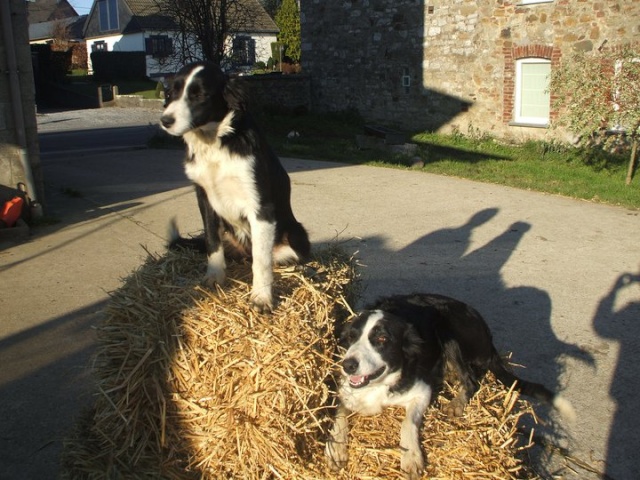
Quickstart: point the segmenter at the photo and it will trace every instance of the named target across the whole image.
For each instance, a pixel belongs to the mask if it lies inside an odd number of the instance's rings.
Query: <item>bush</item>
[[[165,97],[165,93],[164,84],[161,82],[159,80],[156,84],[155,94],[155,98],[162,99],[166,98]]]

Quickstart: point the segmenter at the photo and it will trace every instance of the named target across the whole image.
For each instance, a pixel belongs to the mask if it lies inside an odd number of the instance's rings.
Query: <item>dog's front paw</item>
[[[226,265],[222,248],[221,247],[218,251],[208,256],[207,269],[204,277],[203,282],[207,287],[213,288],[217,285],[223,286],[226,282]]]
[[[259,313],[264,314],[270,313],[273,309],[273,301],[270,288],[268,291],[257,291],[253,290],[251,294],[251,302],[253,309]]]
[[[346,467],[348,462],[348,449],[345,443],[328,440],[325,446],[325,455],[328,467],[333,471],[336,472]]]
[[[252,299],[252,307],[257,313],[264,314],[268,314],[272,312],[273,308],[271,302],[264,302],[256,299]]]
[[[216,285],[224,286],[226,282],[226,275],[224,270],[216,270],[208,268],[206,273],[203,279],[203,284],[208,287],[214,289]]]
[[[421,478],[424,467],[424,462],[422,453],[419,451],[408,449],[403,454],[401,460],[401,468],[405,475],[405,478],[409,480],[417,480]]]

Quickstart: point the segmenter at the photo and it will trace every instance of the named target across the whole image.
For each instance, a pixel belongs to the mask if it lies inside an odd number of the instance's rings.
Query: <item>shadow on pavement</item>
[[[600,301],[593,323],[596,333],[602,337],[617,342],[619,350],[617,362],[609,392],[610,396],[617,404],[609,435],[605,471],[609,478],[632,478],[637,475],[639,465],[637,447],[637,433],[640,428],[640,418],[638,414],[640,407],[640,398],[636,392],[628,387],[637,381],[638,369],[640,362],[640,300],[633,300],[621,306],[616,305],[616,299],[623,290],[633,289],[637,290],[640,285],[640,274],[623,273],[618,278],[612,288]],[[619,470],[623,464],[627,470],[621,474]]]

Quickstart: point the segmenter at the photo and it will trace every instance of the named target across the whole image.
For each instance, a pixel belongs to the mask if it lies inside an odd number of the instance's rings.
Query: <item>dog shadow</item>
[[[393,271],[401,272],[401,277],[390,279],[382,272],[372,272],[364,297],[367,302],[377,297],[394,293],[408,293],[416,291],[448,295],[470,304],[480,312],[490,327],[496,347],[501,354],[509,354],[514,373],[528,380],[540,383],[557,392],[562,390],[567,358],[573,358],[593,366],[593,357],[582,349],[557,337],[551,326],[552,299],[546,291],[532,286],[510,286],[504,281],[501,271],[532,226],[527,222],[515,222],[479,248],[471,249],[474,230],[490,222],[499,213],[497,208],[487,208],[475,213],[463,225],[433,231],[396,252],[387,251],[381,239],[369,238],[365,255],[373,259],[369,262],[364,257],[364,264],[374,265],[373,257],[385,256],[391,264],[403,265]],[[555,416],[546,405],[534,403],[536,413],[544,423],[539,425],[524,415],[522,427],[526,433],[533,427],[539,444],[558,445],[559,449],[536,447],[529,452],[532,465],[540,475],[551,475],[553,460],[550,455],[563,450],[570,441],[568,435],[558,423],[554,421]],[[376,248],[384,249],[383,253],[375,252]]]
[[[609,391],[610,396],[616,404],[615,412],[609,434],[604,478],[630,478],[636,475],[640,465],[637,454],[639,444],[637,432],[640,427],[640,422],[637,413],[640,409],[640,398],[631,386],[637,383],[637,366],[640,362],[640,300],[635,299],[617,308],[622,291],[640,287],[640,271],[638,274],[624,273],[619,276],[609,292],[601,299],[593,321],[594,330],[602,337],[617,342],[619,350],[618,359]],[[629,468],[625,473],[618,470],[622,468]]]

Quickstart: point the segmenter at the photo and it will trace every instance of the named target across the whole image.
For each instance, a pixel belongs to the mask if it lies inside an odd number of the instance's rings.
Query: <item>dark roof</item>
[[[274,20],[267,12],[258,0],[241,0],[245,7],[250,9],[255,14],[251,19],[251,23],[244,28],[242,28],[248,32],[263,33],[276,33],[280,31]]]
[[[160,15],[156,0],[124,0],[129,7],[133,15],[132,20],[123,33],[129,33],[126,31],[155,30],[165,30],[173,28],[175,24],[170,18]]]
[[[145,30],[163,30],[170,29],[173,24],[172,20],[159,14],[157,4],[155,0],[123,0],[129,7],[133,15],[132,23],[126,27],[124,33],[130,31]],[[277,33],[279,30],[275,22],[260,3],[258,0],[242,0],[240,2],[254,14],[250,16],[250,22],[242,27],[241,31],[255,33]]]
[[[57,25],[63,25],[68,26],[69,32],[69,36],[71,40],[79,40],[83,38],[83,30],[84,24],[88,16],[87,15],[79,16],[50,21],[31,24],[29,26],[29,42],[33,41],[51,39],[53,30]]]
[[[28,23],[33,24],[73,17],[78,17],[78,14],[73,7],[69,4],[67,0],[30,0],[25,3],[27,3]]]

